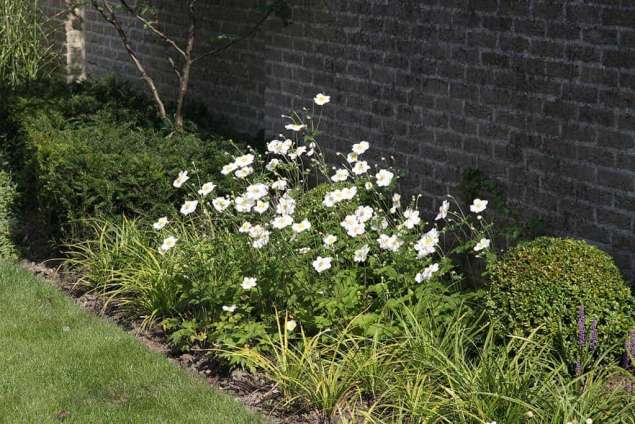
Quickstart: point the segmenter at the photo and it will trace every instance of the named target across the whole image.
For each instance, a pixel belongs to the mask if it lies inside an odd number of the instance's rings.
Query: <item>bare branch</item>
[[[191,61],[194,63],[198,61],[207,57],[216,55],[228,49],[239,42],[244,40],[253,36],[257,33],[267,20],[274,12],[274,9],[269,9],[266,13],[249,31],[225,44],[225,45],[202,54],[198,56]]]
[[[181,56],[185,57],[185,52],[175,41],[145,18],[132,7],[130,6],[126,0],[119,0],[126,10],[149,29],[152,32],[176,50]]]
[[[175,118],[175,124],[178,129],[182,128],[183,124],[183,110],[184,100],[188,90],[192,64],[193,63],[192,56],[195,41],[196,23],[195,5],[197,0],[190,0],[188,7],[188,14],[190,23],[188,30],[187,43],[182,71],[179,75],[180,85],[177,100],[177,106]]]
[[[130,43],[127,35],[108,1],[102,0],[101,5],[99,4],[97,0],[91,0],[91,2],[95,8],[107,22],[108,22],[114,27],[118,34],[130,57],[145,81],[149,88],[156,104],[161,118],[166,120],[167,116],[166,109],[153,80],[146,71],[144,67],[141,63],[136,53]]]

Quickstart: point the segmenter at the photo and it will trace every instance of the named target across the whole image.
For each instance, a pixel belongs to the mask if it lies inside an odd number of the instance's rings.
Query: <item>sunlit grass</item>
[[[236,402],[213,391],[203,381],[176,367],[158,353],[151,352],[132,337],[111,324],[89,315],[52,287],[11,264],[0,262],[0,404],[0,421],[10,423],[59,423],[58,414],[67,415],[63,422],[92,423],[206,423],[215,422],[247,423],[262,422]]]

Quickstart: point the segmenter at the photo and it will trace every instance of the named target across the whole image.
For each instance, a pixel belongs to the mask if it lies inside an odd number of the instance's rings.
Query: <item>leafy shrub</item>
[[[7,173],[1,170],[0,171],[0,258],[15,258],[15,251],[12,240],[12,233],[14,220],[13,217],[13,208],[16,195],[15,191],[15,187]]]
[[[612,258],[597,248],[582,240],[542,237],[530,242],[524,242],[511,249],[502,257],[490,264],[488,271],[491,280],[488,303],[489,314],[499,325],[503,332],[526,334],[541,325],[542,331],[560,345],[563,354],[571,364],[579,358],[579,350],[578,333],[579,307],[583,304],[588,320],[597,320],[598,353],[622,346],[629,329],[635,328],[635,309],[632,296]],[[590,334],[586,339],[582,345],[590,343]]]
[[[94,126],[96,120],[102,122],[108,120],[136,127],[157,127],[158,123],[151,119],[153,115],[149,113],[146,100],[135,92],[127,83],[118,81],[112,78],[104,78],[96,81],[91,80],[69,85],[60,80],[54,79],[32,82],[27,86],[12,90],[3,89],[2,94],[3,101],[0,105],[0,156],[5,158],[12,171],[21,179],[29,152],[27,150],[29,129],[40,128],[72,129],[87,126]],[[20,179],[19,184],[23,185]]]
[[[430,224],[420,217],[416,197],[405,206],[394,192],[396,173],[387,168],[374,170],[361,158],[370,145],[359,142],[335,175],[325,163],[316,140],[318,132],[307,117],[295,116],[305,122],[288,128],[290,139],[270,142],[267,157],[252,151],[229,158],[221,172],[234,180],[236,189],[227,198],[216,189],[206,192],[201,184],[208,180],[177,179],[177,193],[189,193],[179,212],[155,223],[157,230],[141,243],[102,243],[104,233],[100,230],[94,240],[76,250],[75,263],[84,270],[86,284],[103,290],[120,306],[137,307],[136,314],[161,320],[183,340],[181,329],[197,340],[207,335],[212,342],[222,345],[258,344],[265,334],[276,333],[275,310],[286,311],[301,324],[306,334],[313,334],[355,319],[356,330],[365,335],[390,330],[375,324],[397,304],[417,305],[422,299],[436,299],[448,309],[438,308],[442,315],[458,302],[457,287],[461,271],[454,258],[469,256],[472,261],[480,262],[489,255],[488,225],[481,215],[487,202],[478,201],[474,211],[466,214],[458,207],[445,202],[437,220]],[[113,266],[112,280],[102,281],[101,260],[92,260],[94,256],[125,258]],[[163,212],[149,205],[148,210],[158,220]],[[135,231],[146,232],[150,226],[141,224]],[[166,298],[163,286],[172,288]]]
[[[58,81],[36,82],[20,89],[7,92],[7,102],[0,107],[0,159],[6,161],[17,181],[24,209],[39,210],[42,216],[35,219],[45,222],[40,227],[48,227],[50,234],[42,236],[56,238],[69,235],[70,222],[82,218],[100,215],[121,215],[136,216],[148,213],[155,215],[168,213],[183,197],[174,191],[165,175],[173,175],[185,167],[194,168],[193,174],[200,178],[217,173],[227,150],[235,150],[231,141],[215,136],[200,137],[197,133],[185,132],[169,133],[155,117],[145,98],[137,94],[129,85],[110,78],[84,82],[70,86]],[[231,190],[231,180],[218,181],[220,190]]]
[[[46,122],[48,117],[26,129],[28,148],[26,168],[33,179],[33,193],[40,211],[44,214],[52,228],[62,227],[81,218],[99,215],[116,215],[138,216],[148,213],[152,216],[165,214],[174,209],[172,205],[183,199],[164,175],[177,175],[181,168],[196,166],[197,176],[204,179],[209,175],[216,174],[225,160],[224,149],[230,148],[230,144],[222,139],[205,141],[192,134],[180,133],[168,137],[160,130],[138,129],[129,124],[114,122],[107,118],[95,120],[95,125],[60,129]]]

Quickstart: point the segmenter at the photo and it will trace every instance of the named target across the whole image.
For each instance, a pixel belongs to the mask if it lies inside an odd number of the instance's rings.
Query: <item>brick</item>
[[[603,130],[599,133],[598,140],[598,144],[601,146],[613,148],[622,150],[622,151],[634,148],[635,146],[635,134],[624,133],[622,132],[610,130]]]
[[[575,4],[571,5],[566,5],[566,13],[567,19],[573,23],[598,24],[601,22],[601,15],[598,11],[598,8],[592,5]]]
[[[635,27],[635,9],[631,9],[627,10],[623,9],[605,8],[602,13],[602,24],[609,26],[620,26],[624,27],[631,28]]]
[[[605,187],[615,190],[619,190],[629,192],[635,190],[635,177],[632,172],[621,172],[605,168],[600,168],[598,171],[598,184]]]
[[[609,29],[603,28],[593,27],[583,29],[582,33],[582,37],[583,41],[593,44],[615,46],[618,41],[618,31],[614,29]]]
[[[603,64],[608,67],[623,68],[631,69],[635,68],[635,55],[631,51],[623,50],[609,50],[604,53],[604,57]]]
[[[508,56],[499,53],[493,52],[481,52],[481,64],[485,66],[504,67],[508,67],[510,61]]]

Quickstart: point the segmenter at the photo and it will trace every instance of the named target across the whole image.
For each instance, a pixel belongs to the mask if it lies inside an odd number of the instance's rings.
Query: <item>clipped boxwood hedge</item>
[[[566,238],[542,237],[529,242],[520,243],[487,267],[491,283],[487,304],[490,316],[505,334],[527,334],[538,326],[542,326],[541,332],[551,338],[561,349],[564,356],[571,361],[575,361],[578,355],[577,336],[578,306],[584,305],[589,325],[592,319],[598,319],[597,330],[600,351],[605,351],[614,347],[620,348],[630,329],[635,328],[635,310],[633,298],[612,258],[606,253],[584,241]]]
[[[167,213],[180,203],[187,192],[172,188],[172,181],[179,171],[186,169],[203,183],[209,178],[218,184],[218,192],[233,190],[233,179],[220,179],[220,168],[228,162],[227,151],[236,151],[232,141],[216,136],[202,136],[197,132],[172,132],[156,119],[152,106],[126,84],[109,78],[70,86],[54,82],[47,85],[28,87],[26,91],[10,93],[4,106],[0,108],[0,160],[4,158],[19,188],[22,208],[38,211],[37,223],[43,222],[45,237],[55,239],[68,237],[70,228],[83,230],[79,220],[99,215],[110,216],[146,217],[149,221]]]
[[[224,139],[204,140],[191,133],[173,134],[169,137],[161,130],[135,128],[131,125],[104,119],[90,126],[60,129],[42,122],[36,123],[27,129],[27,152],[26,167],[38,206],[52,228],[63,227],[82,218],[100,215],[113,216],[125,215],[131,217],[146,216],[152,220],[167,213],[180,203],[187,192],[172,187],[172,181],[180,171],[186,169],[193,173],[194,167],[202,182],[212,180],[219,183],[220,190],[230,190],[233,182],[228,178],[219,181],[219,169],[228,161],[226,152],[231,146]]]

